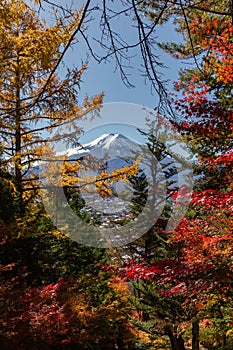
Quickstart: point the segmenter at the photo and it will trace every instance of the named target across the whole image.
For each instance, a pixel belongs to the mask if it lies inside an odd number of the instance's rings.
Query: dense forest
[[[233,1],[176,1],[164,0],[154,1],[120,0],[119,7],[113,7],[112,1],[86,1],[78,8],[68,2],[46,1],[3,0],[0,5],[0,128],[1,132],[0,155],[0,348],[8,350],[46,349],[129,350],[169,349],[176,350],[231,350],[233,346],[233,180],[232,174],[233,154]],[[155,109],[179,133],[193,155],[194,187],[190,194],[185,187],[168,187],[176,169],[163,167],[167,186],[166,202],[158,219],[143,236],[123,246],[100,247],[82,244],[60,231],[47,213],[42,197],[41,183],[35,166],[47,155],[54,158],[55,152],[47,143],[48,138],[55,142],[61,138],[61,130],[67,130],[71,145],[81,132],[75,121],[98,116],[105,98],[102,93],[80,99],[87,64],[81,61],[80,66],[68,67],[66,52],[79,43],[76,36],[80,34],[84,38],[91,57],[100,63],[104,60],[113,59],[124,83],[130,86],[126,62],[131,60],[130,47],[121,37],[121,27],[117,33],[110,22],[123,14],[138,34],[138,41],[134,46],[141,55],[144,75],[159,98],[159,103]],[[129,182],[133,188],[134,195],[131,201],[131,217],[135,219],[145,206],[148,194],[148,183],[138,161],[109,174],[102,166],[102,172],[86,181],[95,185],[97,193],[104,199],[112,195],[114,182]],[[90,227],[99,225],[99,219],[90,215],[80,197],[80,179],[78,175],[83,165],[80,159],[70,162],[65,159],[61,167],[62,177],[60,182],[52,183],[57,170],[53,162],[47,171],[54,190],[62,188],[75,214]],[[171,92],[157,74],[162,64],[156,55],[156,46],[185,63]],[[162,163],[169,154],[165,144],[155,136],[152,114],[145,147]],[[160,42],[156,35],[157,28],[168,23],[182,36],[182,42]],[[166,229],[173,210],[184,199],[190,198],[188,208],[173,230]],[[84,28],[99,20],[100,38],[94,46]],[[97,56],[95,49],[97,44],[102,47],[103,57]],[[44,6],[50,13],[49,21],[42,17]],[[126,229],[130,216],[119,223]]]

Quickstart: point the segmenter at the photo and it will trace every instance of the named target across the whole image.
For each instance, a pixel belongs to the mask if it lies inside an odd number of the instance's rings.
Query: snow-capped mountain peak
[[[108,134],[106,133],[104,134],[92,141],[84,145],[84,148],[88,148],[93,147],[99,144],[109,137],[112,134]]]
[[[74,156],[77,158],[84,156],[90,153],[94,156],[101,157],[106,153],[111,157],[116,155],[119,156],[123,156],[127,153],[128,154],[130,150],[137,148],[137,144],[125,136],[121,134],[117,133],[105,133],[90,142],[85,144],[81,147],[69,149],[67,153],[69,158]]]
[[[88,143],[83,145],[84,148],[88,148],[89,149],[93,147],[97,147],[100,146],[106,149],[110,148],[114,141],[117,141],[121,139],[129,140],[128,138],[121,134],[117,133],[111,133],[107,134],[108,133],[104,134],[92,141]]]
[[[111,145],[114,141],[115,140],[119,137],[119,134],[110,134],[108,138],[106,139],[104,143],[103,148],[108,149],[109,149]]]

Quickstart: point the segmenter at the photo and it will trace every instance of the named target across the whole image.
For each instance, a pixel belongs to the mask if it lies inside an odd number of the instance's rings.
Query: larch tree
[[[26,187],[33,188],[32,194],[37,186],[33,180],[35,176],[32,170],[33,164],[41,159],[42,152],[47,140],[45,134],[49,135],[53,130],[63,126],[74,127],[79,132],[74,122],[81,118],[89,112],[98,110],[102,101],[102,94],[84,100],[82,104],[78,106],[78,93],[82,75],[87,67],[82,63],[79,68],[66,69],[66,76],[62,79],[54,71],[56,66],[61,57],[63,48],[70,39],[70,34],[79,21],[82,11],[78,11],[65,18],[62,23],[59,18],[54,17],[55,24],[49,25],[40,19],[34,9],[21,0],[13,1],[9,0],[2,3],[0,9],[1,65],[0,74],[0,84],[1,88],[0,99],[0,114],[1,144],[3,151],[3,160],[12,168],[13,182],[18,200],[19,211],[23,213],[25,203],[31,195],[25,196]]]

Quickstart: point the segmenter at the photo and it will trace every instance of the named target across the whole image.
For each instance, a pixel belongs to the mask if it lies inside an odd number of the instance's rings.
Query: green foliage
[[[132,185],[133,189],[133,197],[131,201],[131,211],[134,215],[138,215],[143,209],[146,203],[148,194],[148,184],[145,173],[141,171],[137,176],[131,176],[129,180]]]
[[[77,189],[66,187],[68,188],[64,188],[64,192],[70,207],[75,214],[83,221],[87,223],[91,223],[92,225],[96,225],[100,224],[99,215],[93,213],[89,213],[85,210],[86,206],[85,200],[81,197],[79,189]]]
[[[3,224],[10,224],[14,219],[14,215],[16,210],[15,205],[14,195],[13,192],[10,187],[6,182],[3,174],[0,174],[0,191],[1,195],[0,208],[0,226],[3,222]]]
[[[5,244],[0,246],[0,264],[8,264],[13,262],[17,262],[18,268],[27,267],[28,275],[28,280],[38,284],[44,284],[53,283],[61,277],[66,278],[70,276],[79,276],[88,273],[98,274],[99,269],[98,264],[101,264],[108,259],[104,249],[91,248],[80,244],[65,237],[52,235],[53,234],[45,234],[41,235],[35,235],[31,237],[24,237],[11,239]]]

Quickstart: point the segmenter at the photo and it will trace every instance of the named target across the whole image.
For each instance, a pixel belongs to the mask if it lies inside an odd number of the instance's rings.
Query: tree
[[[182,91],[183,98],[175,100],[178,112],[183,114],[185,121],[180,124],[180,128],[193,149],[198,155],[198,160],[195,165],[201,175],[197,181],[196,191],[193,193],[192,210],[183,221],[173,234],[175,241],[179,243],[183,242],[182,255],[185,259],[184,264],[193,271],[200,263],[203,270],[193,277],[194,283],[188,283],[189,287],[196,284],[195,298],[197,303],[196,307],[202,309],[202,318],[209,305],[215,305],[216,309],[211,311],[221,320],[220,324],[225,324],[225,331],[221,330],[222,336],[221,342],[225,346],[231,346],[231,339],[228,335],[227,317],[232,317],[229,308],[223,317],[224,306],[229,294],[231,294],[231,284],[228,277],[231,273],[232,231],[232,175],[231,171],[232,165],[232,98],[230,92],[232,81],[231,37],[232,25],[230,20],[221,18],[219,13],[197,16],[190,24],[189,29],[192,36],[198,44],[198,49],[202,54],[202,63],[198,68],[182,70],[180,82],[176,84],[176,88]],[[218,302],[214,303],[212,298],[217,298]],[[210,316],[207,311],[206,315]]]
[[[132,287],[133,296],[132,301],[134,306],[140,315],[139,320],[134,320],[139,329],[149,334],[154,339],[159,340],[161,337],[169,339],[172,349],[185,349],[183,334],[185,329],[184,324],[190,321],[193,315],[195,315],[195,310],[187,310],[182,306],[185,301],[185,296],[172,294],[174,293],[169,294],[169,290],[176,284],[169,276],[169,273],[174,270],[178,273],[180,267],[181,261],[178,254],[180,249],[174,244],[169,243],[170,236],[166,233],[166,226],[169,220],[169,215],[174,202],[172,196],[175,190],[175,183],[174,176],[178,174],[175,164],[177,160],[171,150],[166,148],[166,135],[161,132],[162,124],[155,125],[152,121],[150,131],[148,134],[147,151],[144,148],[144,153],[148,152],[147,165],[151,167],[151,176],[153,183],[152,189],[155,189],[155,196],[159,199],[158,181],[166,181],[167,195],[167,202],[163,211],[159,219],[143,237],[123,249],[128,249],[130,258],[126,261],[123,257],[121,264],[115,269],[116,273],[129,282]],[[137,201],[141,206],[147,192],[137,198]],[[159,175],[162,169],[164,176],[163,180]],[[136,177],[136,186],[141,184]],[[159,135],[157,128],[161,131]],[[182,156],[179,161],[182,162]],[[180,271],[181,275],[184,270]]]
[[[134,191],[133,193],[133,197],[131,201],[131,210],[133,214],[138,215],[142,210],[145,204],[147,199],[148,185],[148,184],[145,173],[142,171],[136,176],[132,176],[129,180],[132,186]]]
[[[15,208],[14,201],[14,189],[12,185],[11,179],[11,175],[7,170],[4,165],[4,162],[2,162],[2,157],[0,153],[0,185],[1,197],[2,199],[0,205],[0,226],[3,226],[5,230],[6,225],[10,225],[14,219]]]
[[[35,184],[36,175],[33,171],[33,164],[41,159],[41,155],[47,139],[46,135],[64,125],[73,126],[77,132],[75,121],[91,111],[97,111],[102,100],[102,95],[86,98],[82,105],[78,107],[78,92],[82,75],[86,68],[84,62],[80,68],[68,69],[64,80],[53,72],[62,55],[62,50],[69,40],[70,35],[78,21],[80,12],[78,11],[65,18],[63,22],[55,18],[55,23],[49,27],[45,21],[40,20],[36,12],[21,0],[13,1],[8,0],[1,5],[0,19],[1,23],[1,76],[0,83],[1,87],[0,106],[2,144],[4,161],[13,168],[13,182],[15,186],[18,199],[18,210],[23,213],[25,205],[35,193],[35,189],[39,186]],[[28,189],[32,190],[29,195]]]
[[[31,347],[36,350],[41,348],[48,349],[94,349],[102,350],[116,348],[122,349],[126,347],[131,350],[135,349],[135,332],[129,320],[131,308],[126,295],[127,290],[125,285],[113,281],[109,273],[102,270],[102,263],[106,257],[104,250],[98,250],[80,246],[76,243],[64,238],[57,242],[49,236],[41,237],[35,248],[27,238],[20,242],[31,248],[34,259],[43,258],[37,263],[40,268],[40,275],[20,255],[15,257],[13,253],[19,253],[19,248],[11,242],[1,242],[1,251],[7,250],[9,246],[14,249],[11,257],[8,251],[8,261],[0,264],[1,281],[0,286],[0,295],[4,302],[0,305],[1,311],[0,322],[1,326],[0,337],[1,349],[27,349]],[[47,263],[44,255],[35,249],[47,249],[49,254]],[[57,278],[58,269],[61,277]],[[43,282],[38,284],[39,277]]]
[[[68,142],[76,142],[80,131],[75,122],[90,112],[97,113],[101,106],[102,94],[90,98],[86,97],[81,105],[78,105],[78,93],[83,73],[87,67],[83,62],[80,68],[69,69],[65,67],[66,73],[64,78],[58,75],[56,69],[62,60],[64,47],[71,44],[70,37],[77,22],[82,25],[81,10],[61,18],[55,14],[53,18],[54,22],[49,25],[44,21],[39,19],[38,13],[22,0],[8,0],[0,5],[0,31],[1,43],[0,84],[1,88],[0,99],[1,155],[1,187],[5,202],[5,208],[1,208],[1,219],[4,223],[1,233],[1,279],[0,294],[5,303],[1,305],[1,329],[0,340],[2,348],[42,348],[65,347],[65,344],[76,343],[81,349],[97,346],[105,349],[110,342],[114,343],[116,334],[123,338],[122,333],[131,334],[125,308],[118,314],[120,308],[117,294],[107,285],[108,279],[106,274],[100,270],[104,250],[97,250],[81,246],[65,237],[56,238],[57,231],[48,219],[38,195],[38,177],[36,164],[40,162],[46,152],[55,155],[53,150],[45,145],[50,138],[55,142],[64,136],[62,133],[67,126]],[[73,183],[72,176],[76,177],[80,162],[71,162],[63,157],[62,162],[63,183],[57,184],[61,187],[70,187]],[[108,181],[109,174],[92,179],[92,183]],[[16,214],[16,231],[9,226],[12,214]],[[117,172],[117,178],[128,178],[125,169]],[[96,338],[93,343],[88,329],[95,329]],[[101,327],[108,328],[108,334],[102,338]],[[49,169],[51,176],[57,171],[50,162]],[[135,166],[127,169],[130,175],[134,175]],[[85,333],[85,340],[81,339],[80,333]],[[114,314],[117,318],[116,323],[112,321]],[[71,287],[65,293],[63,287]],[[127,304],[125,298],[121,304]],[[115,309],[115,300],[119,304]],[[14,237],[17,229],[18,238]],[[54,235],[47,235],[51,230]],[[91,322],[86,322],[90,315]],[[11,185],[13,194],[9,189]],[[110,312],[104,302],[109,306]]]
[[[185,267],[195,269],[200,263],[204,271],[198,273],[188,285],[197,287],[195,297],[197,302],[196,307],[201,309],[201,318],[211,304],[215,304],[216,310],[212,310],[226,327],[222,335],[221,343],[226,347],[232,343],[228,335],[227,320],[219,310],[220,305],[224,306],[231,289],[228,277],[231,273],[231,266],[230,257],[232,249],[232,175],[231,171],[232,165],[232,98],[229,92],[232,85],[232,61],[230,53],[231,47],[231,37],[232,25],[229,19],[220,18],[220,14],[208,14],[196,16],[190,24],[189,29],[197,48],[202,55],[202,62],[198,68],[182,70],[180,78],[180,82],[176,84],[176,88],[182,91],[183,98],[175,100],[178,112],[183,114],[184,122],[180,122],[180,129],[194,151],[198,156],[198,160],[195,165],[199,176],[192,201],[192,211],[187,213],[187,216],[175,231],[173,236],[176,242],[183,243],[182,255],[185,259]],[[219,303],[213,303],[213,298],[217,298]],[[231,314],[228,308],[227,315]]]
[[[77,138],[80,133],[80,129],[77,125],[77,120],[92,112],[94,116],[99,110],[102,102],[103,94],[92,97],[86,97],[80,107],[78,103],[78,92],[83,74],[87,67],[83,62],[80,68],[66,69],[66,74],[64,78],[55,73],[56,68],[63,56],[63,49],[70,41],[70,36],[78,22],[82,12],[76,11],[66,16],[62,19],[55,15],[53,24],[49,25],[44,21],[40,20],[35,10],[21,0],[14,2],[9,0],[1,6],[0,20],[2,24],[0,33],[2,46],[1,55],[1,75],[0,84],[2,91],[0,98],[1,138],[3,153],[2,157],[5,165],[12,173],[12,182],[15,187],[18,214],[21,218],[28,213],[27,204],[32,202],[35,219],[39,214],[40,209],[35,203],[38,186],[38,175],[36,171],[36,166],[45,152],[49,152],[47,143],[48,139],[53,140],[53,145],[64,136],[71,143],[77,142]],[[71,162],[61,158],[63,182],[57,186],[66,186],[77,185],[77,173],[81,166],[81,161]],[[98,190],[108,179],[108,174],[101,174],[93,180]],[[135,170],[135,166],[110,175],[114,180],[127,177],[126,172]],[[57,173],[57,164],[52,162],[49,166],[50,175]],[[51,158],[55,157],[54,152],[50,150]],[[67,127],[67,136],[62,134]]]
[[[200,341],[213,347],[214,341],[224,348],[232,347],[232,340],[229,322],[232,318],[232,285],[231,281],[232,267],[232,205],[233,201],[232,184],[232,97],[230,92],[232,88],[232,28],[231,21],[220,18],[220,14],[205,10],[203,16],[198,16],[191,20],[188,28],[192,37],[193,50],[202,54],[201,61],[197,68],[183,70],[180,75],[180,81],[174,85],[182,95],[178,95],[173,101],[181,118],[179,123],[174,123],[181,132],[198,158],[194,162],[197,178],[191,205],[180,225],[176,228],[167,241],[167,255],[163,257],[155,255],[153,261],[146,259],[140,261],[130,260],[119,269],[121,275],[130,281],[137,280],[136,287],[139,291],[139,299],[136,297],[136,305],[148,315],[139,326],[147,330],[151,334],[168,334],[172,348],[180,349],[184,348],[185,333],[192,324],[192,349],[199,349]],[[207,342],[205,334],[207,328],[210,335]],[[182,27],[182,22],[180,28],[185,36],[186,29]],[[192,53],[190,49],[185,53],[186,57]],[[177,46],[176,51],[178,57],[181,51]],[[210,326],[204,327],[209,322]],[[172,316],[170,310],[174,310]],[[173,326],[173,334],[170,327]]]

